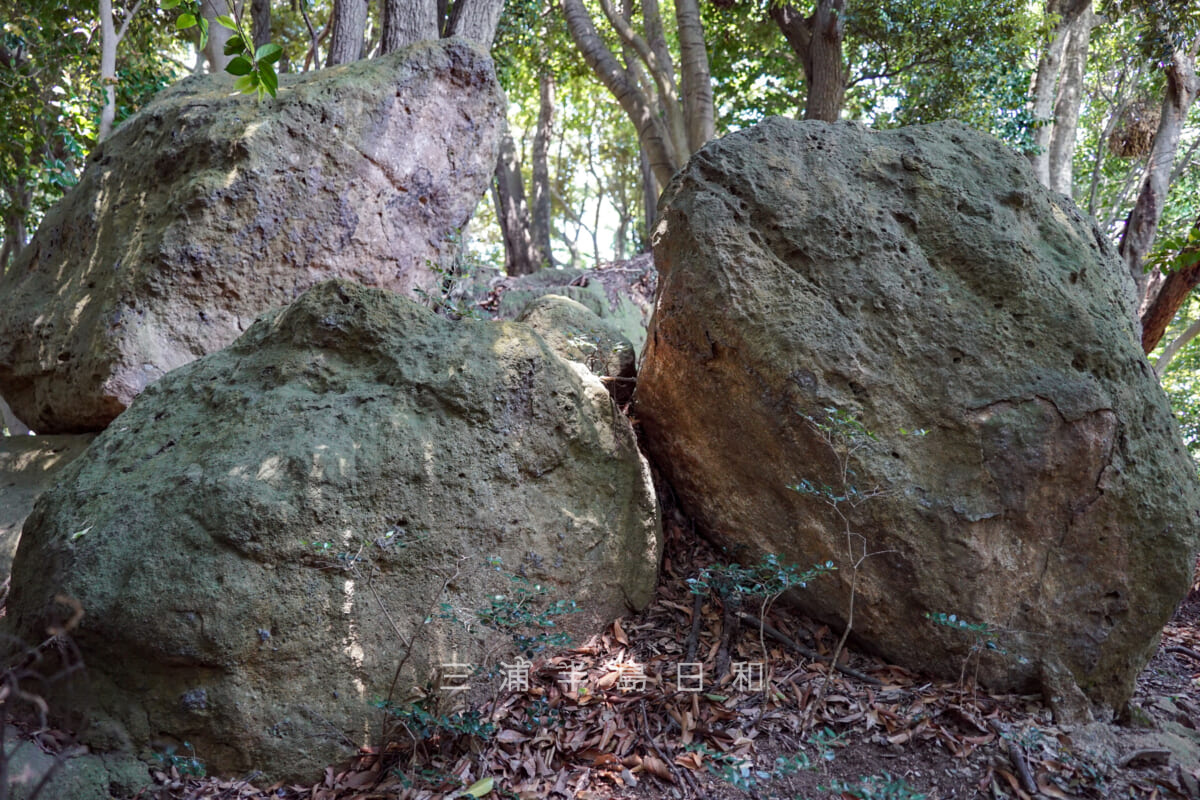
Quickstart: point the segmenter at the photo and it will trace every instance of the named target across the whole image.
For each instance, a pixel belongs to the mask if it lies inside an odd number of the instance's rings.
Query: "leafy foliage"
[[[224,55],[233,57],[225,68],[228,73],[238,77],[233,86],[235,90],[247,94],[255,94],[260,98],[266,94],[276,97],[278,86],[278,77],[274,66],[284,53],[280,45],[269,42],[255,49],[252,37],[242,24],[231,2],[226,2],[231,14],[216,16],[217,23],[234,33],[224,46]],[[184,31],[197,27],[200,35],[200,47],[203,48],[209,35],[208,22],[202,14],[199,0],[162,0],[161,5],[165,11],[179,7],[183,9],[175,21],[176,29]]]

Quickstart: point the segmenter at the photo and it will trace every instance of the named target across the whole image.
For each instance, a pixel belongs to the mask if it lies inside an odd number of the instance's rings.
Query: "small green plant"
[[[924,800],[926,795],[915,790],[902,778],[895,778],[886,772],[878,775],[863,777],[854,782],[849,782],[834,778],[828,787],[818,787],[821,791],[838,792],[842,798],[854,798],[858,800]]]
[[[476,738],[486,741],[494,735],[496,729],[492,723],[486,721],[480,711],[462,711],[451,713],[442,713],[435,707],[431,710],[426,708],[426,701],[398,704],[393,704],[382,700],[375,703],[376,707],[383,709],[403,726],[414,740],[424,742],[452,740],[463,736]]]
[[[471,296],[471,286],[474,276],[483,266],[475,257],[467,254],[456,258],[449,268],[427,259],[426,266],[437,277],[432,290],[418,287],[413,290],[422,303],[435,313],[452,320],[484,318],[479,306]],[[465,254],[465,249],[460,231],[455,231],[446,237],[447,245]]]
[[[279,44],[267,43],[255,49],[252,36],[244,28],[232,3],[227,0],[229,14],[216,17],[217,23],[233,33],[224,46],[224,55],[233,57],[225,68],[226,72],[238,77],[233,86],[236,91],[247,94],[255,94],[260,98],[266,94],[276,97],[278,86],[278,77],[274,66],[284,53]],[[194,27],[198,28],[200,36],[200,49],[205,48],[209,35],[209,22],[202,14],[200,0],[161,0],[161,8],[166,11],[179,7],[183,10],[176,19],[176,30],[187,30]]]
[[[844,542],[844,568],[850,572],[849,596],[845,626],[832,654],[828,669],[803,722],[804,729],[808,728],[822,704],[832,676],[854,625],[858,583],[862,566],[868,559],[889,551],[872,551],[865,535],[855,529],[850,517],[851,511],[865,502],[892,494],[896,489],[876,486],[864,489],[859,486],[857,474],[853,467],[862,452],[879,444],[879,438],[847,410],[829,406],[820,416],[801,415],[832,457],[835,469],[829,483],[805,478],[787,488],[816,499],[831,509],[837,519]],[[901,436],[924,436],[927,431],[901,429]]]
[[[184,741],[183,746],[189,751],[189,755],[181,755],[177,754],[174,747],[168,747],[163,753],[154,753],[154,758],[167,769],[174,769],[182,777],[204,777],[207,773],[202,761],[198,759],[190,742]]]
[[[973,683],[977,681],[983,653],[990,652],[1000,655],[1008,655],[1008,651],[999,645],[998,638],[1005,631],[987,623],[978,623],[970,622],[953,614],[925,612],[924,616],[936,625],[954,630],[970,637],[971,644],[962,666],[959,681],[960,686],[965,686],[965,673],[972,659],[976,662]],[[1028,658],[1018,657],[1020,663],[1028,663]]]
[[[480,623],[487,627],[510,637],[520,653],[528,658],[550,647],[563,647],[570,644],[571,637],[563,631],[550,631],[556,627],[555,617],[578,612],[575,600],[548,600],[550,590],[520,575],[509,575],[512,587],[509,592],[490,596],[487,606],[476,610],[475,614]]]
[[[793,564],[781,563],[777,554],[765,554],[758,564],[746,566],[736,563],[711,565],[702,569],[697,577],[686,579],[690,592],[699,599],[714,593],[720,600],[724,615],[721,644],[717,660],[718,673],[723,676],[728,668],[730,650],[740,628],[741,610],[746,599],[757,599],[761,602],[758,610],[760,646],[765,658],[767,654],[763,632],[766,616],[770,606],[788,589],[807,587],[808,583],[832,571],[835,567],[832,561],[805,569]]]
[[[800,772],[812,770],[816,767],[806,753],[778,757],[770,770],[757,769],[753,760],[714,750],[700,741],[683,746],[686,751],[698,753],[703,756],[706,770],[738,790],[757,797],[760,786]]]

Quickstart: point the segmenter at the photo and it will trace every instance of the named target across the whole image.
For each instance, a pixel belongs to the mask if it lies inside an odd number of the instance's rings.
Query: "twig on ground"
[[[1031,773],[1030,768],[1020,745],[1009,736],[1004,726],[997,719],[991,719],[987,722],[1000,739],[1006,743],[1008,756],[1018,774],[1023,790],[1030,795],[1038,795],[1040,791]]]
[[[681,788],[690,787],[694,796],[700,796],[699,786],[694,777],[686,770],[681,772],[674,763],[660,748],[650,731],[645,706],[645,701],[641,700],[639,705],[642,720],[643,732],[646,739],[660,760],[663,761]]]
[[[695,594],[694,598],[690,633],[686,641],[687,663],[694,663],[698,647],[699,637],[702,621],[703,594]]]
[[[830,656],[823,655],[795,641],[783,633],[749,613],[743,612],[741,616],[743,621],[756,625],[761,625],[761,629],[766,635],[788,647],[808,659],[824,663],[828,663],[832,660]],[[883,683],[879,680],[845,665],[838,664],[834,666],[839,672],[869,685],[882,688]]]

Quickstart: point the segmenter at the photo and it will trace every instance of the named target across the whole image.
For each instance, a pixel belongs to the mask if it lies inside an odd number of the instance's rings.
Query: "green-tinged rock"
[[[621,404],[631,399],[636,371],[634,346],[611,322],[598,316],[580,303],[560,295],[548,294],[531,301],[517,318],[540,334],[554,351],[565,359],[582,363],[593,373],[602,379],[613,396]]]
[[[664,192],[654,245],[661,282],[634,405],[650,452],[677,492],[681,505],[712,535],[801,564],[835,561],[837,573],[795,599],[839,627],[846,621],[854,563],[859,561],[854,629],[858,641],[897,663],[958,678],[974,643],[984,652],[982,679],[997,689],[1043,689],[1061,711],[1087,717],[1085,698],[1104,716],[1123,706],[1188,583],[1196,557],[1200,488],[1163,394],[1142,352],[1132,319],[1132,281],[1101,233],[1070,202],[1038,185],[1026,161],[995,140],[954,122],[879,132],[852,125],[773,119],[703,147]],[[827,409],[840,409],[879,437],[858,450],[844,482],[821,431],[804,417],[827,419]],[[820,485],[860,490],[839,504],[859,537],[847,536]],[[994,630],[988,641],[925,617],[949,615]],[[802,479],[818,488],[792,492]]]
[[[76,597],[86,614],[74,635],[88,670],[96,746],[188,741],[212,773],[260,769],[272,778],[309,777],[379,734],[382,715],[369,704],[388,695],[399,662],[408,654],[393,699],[426,681],[439,665],[453,662],[495,666],[518,655],[510,637],[490,632],[476,614],[499,595],[519,603],[521,587],[544,586],[552,599],[576,601],[581,613],[555,618],[556,628],[587,635],[652,597],[660,545],[658,506],[631,428],[597,378],[580,365],[560,359],[528,325],[444,319],[395,294],[337,281],[318,285],[285,309],[262,316],[231,346],[174,371],[147,389],[35,505],[18,550],[3,631],[33,641],[54,616],[56,595]],[[509,573],[523,574],[530,584],[515,584]]]
[[[276,100],[233,94],[228,74],[189,78],[164,91],[92,151],[80,181],[45,218],[31,242],[0,280],[0,390],[17,416],[39,434],[102,430],[138,393],[167,372],[230,343],[263,311],[283,306],[320,281],[339,276],[405,293],[434,283],[430,263],[448,266],[457,253],[460,236],[494,172],[504,115],[503,95],[486,52],[463,39],[421,43],[386,56],[282,78]]]
[[[83,452],[94,437],[91,433],[71,436],[20,436],[0,437],[0,581],[7,578],[20,536],[22,526],[38,495],[53,485],[62,469]]]

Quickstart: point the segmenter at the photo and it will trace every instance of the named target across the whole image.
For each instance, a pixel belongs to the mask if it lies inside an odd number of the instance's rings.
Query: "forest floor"
[[[188,777],[166,766],[138,800],[226,799],[329,800],[460,797],[643,800],[650,798],[903,800],[983,797],[1030,798],[1200,798],[1200,592],[1194,591],[1167,626],[1158,652],[1139,678],[1134,702],[1136,725],[1057,726],[1040,697],[992,694],[972,688],[969,668],[961,681],[938,681],[849,651],[842,663],[851,674],[835,673],[817,703],[836,636],[824,626],[777,609],[767,615],[774,637],[747,621],[739,635],[733,660],[766,664],[765,692],[738,687],[732,678],[698,692],[680,691],[676,664],[686,659],[689,634],[698,628],[698,660],[712,676],[720,647],[721,604],[706,599],[696,628],[692,625],[695,603],[686,580],[715,558],[712,551],[678,523],[668,522],[666,554],[656,598],[642,614],[621,620],[581,647],[532,659],[529,691],[496,693],[473,706],[479,717],[461,716],[430,703],[422,726],[412,716],[399,742],[328,769],[313,784],[260,787],[248,778]],[[561,676],[574,670],[588,685],[572,688]],[[825,662],[797,653],[793,647],[825,656]],[[635,676],[621,665],[642,664]]]

